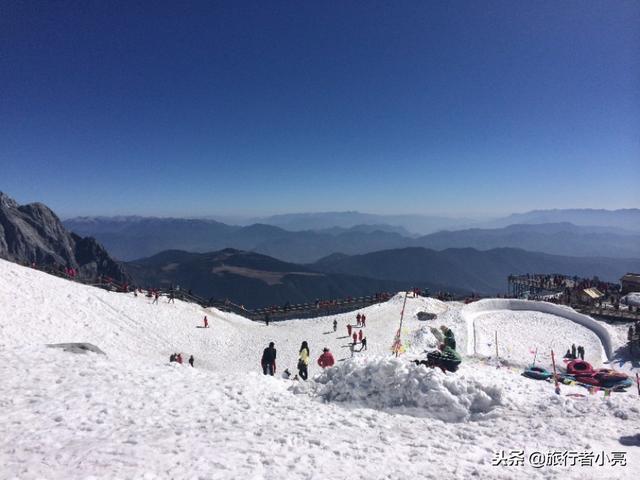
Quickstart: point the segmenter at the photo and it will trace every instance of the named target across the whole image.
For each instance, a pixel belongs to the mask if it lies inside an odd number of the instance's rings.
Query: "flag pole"
[[[555,393],[559,395],[560,393],[560,388],[558,383],[558,379],[557,375],[556,370],[555,356],[553,350],[551,350],[551,354],[553,367],[555,386]]]
[[[408,294],[408,292],[405,292],[405,296],[401,313],[399,329],[398,330],[397,337],[398,343],[396,347],[396,357],[398,357],[401,344],[400,338],[405,308]]]

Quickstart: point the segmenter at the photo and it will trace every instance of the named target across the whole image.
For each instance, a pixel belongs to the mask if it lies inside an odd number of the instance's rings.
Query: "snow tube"
[[[608,369],[599,369],[593,376],[599,383],[603,388],[620,387],[624,384],[626,386],[622,388],[626,388],[632,385],[633,382],[629,378],[626,374],[612,370]]]
[[[558,379],[567,384],[574,382],[587,386],[594,386],[602,388],[617,390],[622,390],[633,385],[632,381],[626,374],[608,369],[600,369],[597,371],[593,371],[587,374],[582,373],[578,375],[570,374],[560,374]]]
[[[535,366],[530,366],[524,370],[523,375],[529,378],[540,380],[545,380],[551,378],[552,374],[547,370],[541,367]]]
[[[592,366],[587,362],[583,360],[573,360],[567,364],[567,373],[571,375],[579,376],[588,375],[593,375],[595,372]]]

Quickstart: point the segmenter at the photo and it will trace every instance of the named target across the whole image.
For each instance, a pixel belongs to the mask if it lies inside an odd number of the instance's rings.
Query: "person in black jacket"
[[[274,347],[274,342],[270,342],[268,347],[264,349],[261,361],[262,366],[264,375],[269,375],[274,376],[276,369],[276,350]]]

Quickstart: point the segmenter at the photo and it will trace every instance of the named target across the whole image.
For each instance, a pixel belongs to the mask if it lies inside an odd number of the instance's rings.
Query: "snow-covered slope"
[[[396,360],[388,352],[398,326],[403,296],[366,309],[368,349],[350,358],[345,324],[355,323],[354,314],[338,315],[338,333],[332,331],[333,317],[277,323],[266,326],[236,316],[183,303],[152,305],[147,298],[108,292],[69,282],[0,260],[0,478],[473,478],[628,478],[640,468],[639,446],[621,446],[637,433],[640,420],[639,398],[632,393],[575,397],[566,395],[587,393],[578,387],[562,387],[562,396],[554,395],[551,384],[525,379],[512,369],[491,367],[482,357],[467,357],[458,373],[447,375],[408,362],[436,343],[428,327],[448,324],[455,332],[460,346],[491,341],[492,326],[479,341],[459,304],[421,298],[408,298],[402,334],[408,351]],[[627,466],[544,468],[491,466],[495,452],[519,449],[527,451],[626,451]],[[528,361],[518,346],[544,345],[544,332],[553,321],[553,337],[569,345],[592,334],[585,327],[534,312],[519,311],[517,320],[533,327],[518,330],[519,337],[510,339],[508,318],[499,318],[506,344],[513,343],[513,360]],[[298,348],[304,339],[310,344],[313,361],[327,345],[339,361],[333,369],[321,373],[313,362],[310,372],[315,381],[295,382],[260,375],[260,353],[269,341],[276,342],[279,369],[295,369]],[[91,342],[107,353],[79,355],[45,347],[44,343]],[[194,354],[197,368],[167,363],[170,353]],[[421,310],[438,314],[436,321],[419,321],[415,315]],[[620,346],[620,331],[610,335],[614,349]],[[211,328],[198,328],[207,314]],[[595,342],[586,352],[603,348]]]

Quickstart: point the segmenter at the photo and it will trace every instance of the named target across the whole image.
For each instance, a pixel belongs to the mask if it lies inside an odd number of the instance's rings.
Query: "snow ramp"
[[[475,352],[475,332],[474,323],[477,316],[485,312],[501,310],[522,311],[531,311],[544,313],[554,315],[571,321],[591,331],[597,336],[601,343],[606,357],[603,361],[609,361],[613,356],[612,341],[608,332],[604,327],[591,317],[577,312],[571,308],[546,302],[515,299],[483,299],[465,306],[462,310],[462,316],[467,325],[467,354],[472,356]]]

